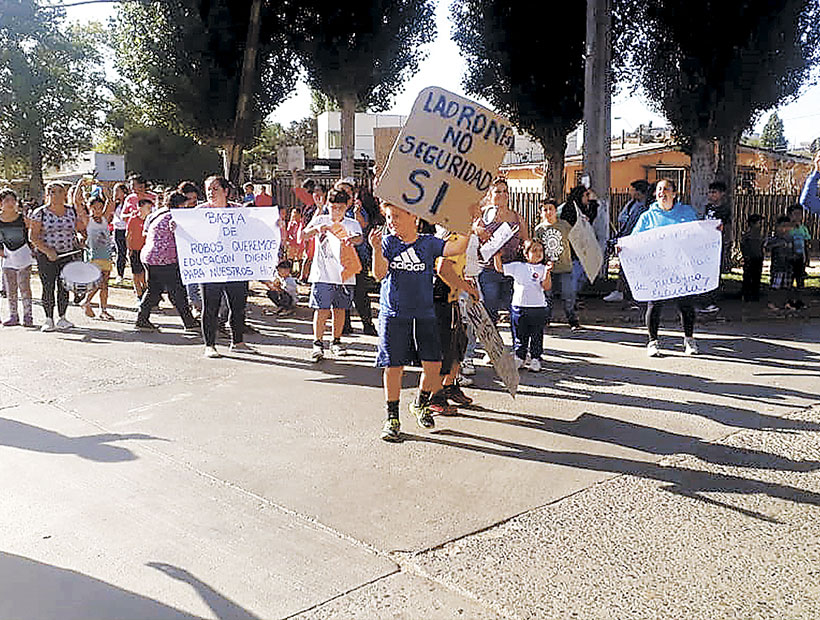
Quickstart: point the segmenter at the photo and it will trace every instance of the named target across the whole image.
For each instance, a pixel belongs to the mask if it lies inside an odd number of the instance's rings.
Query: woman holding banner
[[[694,208],[676,201],[676,186],[671,180],[663,179],[657,183],[655,194],[656,201],[640,217],[631,234],[635,234],[663,226],[695,221],[699,218]],[[697,355],[698,347],[694,337],[695,308],[694,304],[695,297],[690,295],[666,300],[648,301],[645,320],[649,336],[647,351],[648,356],[653,357],[659,356],[658,332],[663,305],[668,302],[675,303],[679,311],[684,332],[684,354],[689,355]]]
[[[226,297],[230,318],[232,343],[231,350],[248,352],[252,349],[242,341],[245,328],[245,310],[248,283],[244,281],[230,281],[228,282],[210,282],[201,284],[202,312],[202,331],[205,344],[205,357],[212,358],[221,357],[215,346],[219,322],[219,310],[222,297]],[[238,208],[242,205],[228,201],[230,182],[223,176],[214,175],[207,178],[204,183],[207,200],[195,208]]]
[[[526,221],[520,215],[509,208],[509,193],[506,179],[499,177],[492,182],[488,195],[490,205],[485,209],[481,219],[475,227],[475,231],[482,245],[490,240],[494,233],[506,223],[510,227],[512,234],[493,256],[483,256],[480,251],[482,269],[478,279],[486,309],[494,324],[498,322],[499,311],[504,310],[509,311],[512,301],[513,279],[495,269],[493,257],[496,254],[500,254],[501,263],[505,264],[519,259],[521,244],[529,238]]]

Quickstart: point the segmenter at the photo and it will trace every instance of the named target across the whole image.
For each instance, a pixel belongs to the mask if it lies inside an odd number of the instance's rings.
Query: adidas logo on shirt
[[[424,263],[418,257],[413,247],[409,247],[398,255],[391,261],[390,266],[391,269],[417,272],[424,271],[426,267]]]

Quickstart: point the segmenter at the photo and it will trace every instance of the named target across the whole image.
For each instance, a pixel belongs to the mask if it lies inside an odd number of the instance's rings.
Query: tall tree
[[[240,174],[238,166],[244,146],[249,143],[252,131],[292,90],[295,78],[295,59],[287,44],[287,31],[282,2],[234,2],[227,0],[153,0],[144,2],[122,3],[115,24],[116,64],[119,70],[134,86],[140,103],[153,119],[179,132],[191,134],[202,142],[222,148],[226,174],[237,182]],[[250,97],[244,98],[240,90],[249,30],[252,20],[252,7],[261,7],[255,69],[246,74]],[[242,101],[247,104],[247,122],[237,123],[237,111]]]
[[[43,191],[43,166],[65,162],[81,150],[90,148],[92,133],[99,122],[99,115],[102,109],[105,84],[101,59],[94,41],[99,34],[98,27],[83,28],[65,25],[63,11],[44,8],[32,0],[3,0],[0,5],[0,146],[4,159],[25,161],[30,177],[30,193],[33,198],[40,199]]]
[[[691,153],[691,202],[700,209],[705,204],[707,184],[717,175],[732,189],[734,185],[737,145],[744,129],[750,126],[761,111],[773,108],[795,94],[820,56],[820,5],[814,0],[742,0],[733,3],[720,0],[691,0],[685,4],[653,0],[618,0],[625,5],[635,28],[615,45],[629,44],[634,69],[644,90],[669,119],[678,138]],[[715,139],[719,144],[717,160],[715,156]]]
[[[293,4],[289,20],[293,27],[293,41],[312,87],[337,102],[341,110],[342,156],[342,176],[353,175],[354,165],[355,112],[357,108],[381,111],[389,109],[393,97],[411,75],[415,73],[424,56],[421,46],[432,41],[435,35],[434,4],[432,0],[351,0],[345,3],[327,3],[321,0],[306,0]]]
[[[761,146],[778,150],[786,150],[788,146],[784,131],[784,125],[777,112],[773,112],[769,117],[762,131],[760,141]]]
[[[265,168],[275,159],[279,148],[286,146],[303,146],[306,158],[315,159],[318,155],[318,132],[317,121],[315,117],[308,117],[299,121],[292,121],[286,129],[279,123],[268,123],[264,124],[260,133],[256,140],[254,147],[246,152],[246,162],[260,168]]]

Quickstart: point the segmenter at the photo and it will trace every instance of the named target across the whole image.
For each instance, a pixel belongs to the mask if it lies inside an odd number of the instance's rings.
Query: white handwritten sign
[[[513,229],[508,222],[503,222],[495,231],[490,238],[480,249],[481,256],[485,262],[490,260],[494,254],[500,250],[514,235],[518,228]]]
[[[468,207],[479,200],[488,189],[509,147],[513,144],[514,134],[510,122],[499,115],[465,98],[438,87],[428,87],[421,91],[415,102],[411,113],[392,149],[384,173],[374,191],[380,198],[434,223],[438,223],[455,232],[469,233],[471,223]]]
[[[569,240],[579,259],[591,284],[595,280],[600,271],[603,260],[603,254],[592,226],[586,218],[579,216],[576,223],[571,229],[568,235]]]
[[[184,284],[197,283],[260,280],[270,280],[275,277],[281,239],[278,221],[278,209],[250,207],[236,208],[215,208],[173,209],[172,213],[175,224],[175,235],[181,276]]]
[[[464,306],[464,316],[474,331],[478,340],[490,358],[494,368],[507,389],[514,399],[519,383],[519,375],[512,351],[504,344],[497,329],[493,324],[483,304],[468,297]]]
[[[638,301],[654,301],[704,293],[716,289],[719,283],[722,238],[714,221],[696,221],[660,227],[621,238],[618,242],[620,249],[619,259],[634,297]]]

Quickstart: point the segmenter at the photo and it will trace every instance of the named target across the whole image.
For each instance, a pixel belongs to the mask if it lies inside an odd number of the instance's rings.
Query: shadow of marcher
[[[675,466],[666,466],[655,463],[615,457],[574,452],[554,451],[455,430],[443,429],[428,435],[403,435],[405,440],[431,443],[484,454],[615,474],[625,474],[666,483],[663,490],[725,508],[766,522],[782,523],[767,515],[706,497],[702,493],[766,494],[770,497],[808,505],[820,506],[820,494],[790,486],[745,478],[738,476],[710,472]]]
[[[0,417],[0,445],[23,450],[53,454],[73,454],[85,459],[98,462],[119,462],[137,460],[136,454],[124,447],[108,445],[113,442],[132,440],[144,440],[167,441],[161,438],[139,433],[123,434],[102,434],[77,437],[72,437],[14,420]]]
[[[559,420],[530,414],[514,413],[506,414],[513,417],[500,418],[477,416],[465,411],[459,411],[458,417],[496,423],[501,423],[530,429],[617,445],[656,455],[688,454],[710,463],[728,466],[785,471],[808,472],[820,469],[820,461],[809,460],[799,461],[771,453],[710,442],[694,436],[681,434],[585,412],[574,420]]]
[[[0,618],[12,618],[16,620],[42,620],[46,618],[58,618],[62,620],[88,620],[92,618],[133,618],[159,620],[196,620],[202,618],[147,597],[75,571],[46,564],[23,556],[0,552]],[[231,616],[220,616],[221,620]]]
[[[186,570],[169,564],[157,562],[150,562],[146,565],[161,572],[172,578],[188,584],[192,587],[220,620],[259,620],[259,617],[241,607],[197,578]]]

